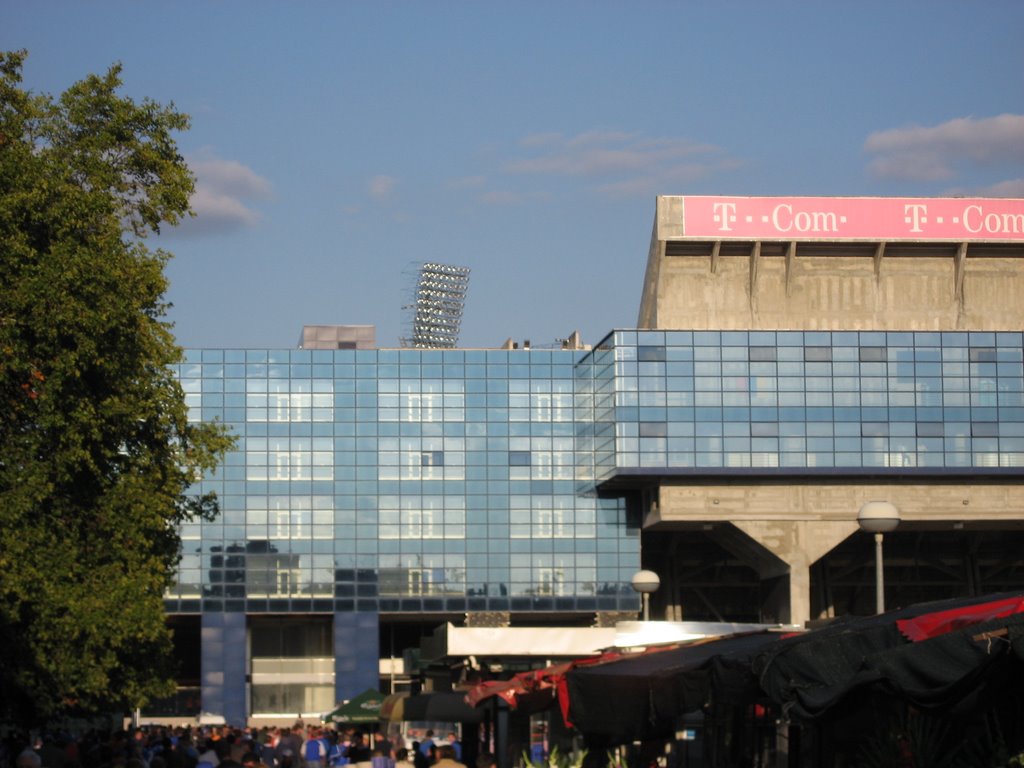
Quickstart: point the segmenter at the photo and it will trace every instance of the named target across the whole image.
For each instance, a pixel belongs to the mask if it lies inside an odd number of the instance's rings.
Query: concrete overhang
[[[923,481],[940,484],[956,484],[966,482],[993,484],[1005,483],[1016,484],[1024,481],[1024,467],[972,467],[922,468],[832,467],[790,469],[738,467],[711,468],[707,467],[625,467],[615,469],[596,483],[599,491],[608,493],[649,488],[663,485],[720,484],[724,485],[751,482],[770,484],[795,484],[805,481],[856,484],[863,484],[875,481],[888,483],[911,484]]]
[[[421,661],[434,661],[475,657],[479,659],[571,659],[597,655],[611,648],[635,648],[771,629],[778,625],[715,622],[624,621],[607,628],[510,627],[458,627],[449,623],[436,630],[428,648],[424,646]]]
[[[581,627],[458,627],[449,623],[437,629],[430,641],[422,644],[421,660],[426,661],[474,656],[481,658],[572,658],[598,654],[603,649],[614,645],[616,633],[615,628]]]

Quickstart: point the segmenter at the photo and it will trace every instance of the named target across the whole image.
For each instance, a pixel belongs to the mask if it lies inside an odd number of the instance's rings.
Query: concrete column
[[[247,676],[248,664],[246,615],[242,613],[215,613],[202,613],[201,622],[201,697],[203,711],[223,716],[229,725],[245,727],[248,715]]]
[[[810,582],[810,566],[847,538],[859,530],[856,521],[784,520],[760,521],[732,521],[734,525],[785,565],[788,571],[788,618],[783,609],[782,622],[802,625],[811,619]],[[778,574],[772,573],[761,576],[773,576]]]
[[[380,675],[379,613],[373,612],[339,612],[334,614],[333,626],[335,670],[335,697],[338,702],[350,699],[369,688],[378,688]]]

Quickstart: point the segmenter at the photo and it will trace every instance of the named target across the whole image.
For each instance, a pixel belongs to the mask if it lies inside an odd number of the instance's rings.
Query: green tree
[[[138,706],[171,690],[170,639],[161,603],[180,556],[179,523],[216,514],[216,499],[191,493],[195,479],[214,468],[232,441],[221,425],[189,423],[183,392],[170,369],[181,355],[165,317],[165,251],[147,249],[143,238],[187,214],[194,181],[171,135],[188,128],[188,116],[148,100],[138,103],[119,95],[120,66],[77,82],[57,99],[22,88],[24,52],[0,53],[0,692],[0,715],[36,723],[63,711]]]

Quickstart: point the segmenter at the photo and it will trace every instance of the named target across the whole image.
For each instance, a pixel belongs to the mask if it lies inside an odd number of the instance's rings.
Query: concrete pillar
[[[369,688],[380,688],[380,667],[379,615],[375,612],[339,612],[334,614],[333,628],[335,669],[335,700],[342,701],[350,699]]]
[[[783,608],[782,622],[802,625],[811,619],[810,582],[810,567],[832,549],[859,530],[857,521],[783,520],[761,521],[748,520],[744,521],[732,521],[734,525],[785,565],[788,577],[788,618]],[[762,578],[780,575],[776,572],[762,573]]]
[[[242,613],[228,613],[215,612],[201,614],[201,691],[202,711],[222,715],[228,724],[234,726],[245,726],[248,714],[247,677],[248,664],[246,615]]]

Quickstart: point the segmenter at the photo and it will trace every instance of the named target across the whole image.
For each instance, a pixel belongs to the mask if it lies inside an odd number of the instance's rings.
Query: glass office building
[[[246,698],[276,714],[325,710],[338,700],[377,684],[381,617],[425,616],[462,621],[467,613],[565,616],[636,610],[637,597],[628,584],[640,561],[638,521],[629,517],[624,499],[595,494],[588,463],[576,450],[578,425],[591,422],[584,402],[575,396],[584,352],[568,350],[206,350],[189,351],[177,371],[193,418],[226,422],[239,441],[217,472],[199,483],[196,491],[217,493],[222,511],[216,520],[185,525],[178,582],[166,600],[169,613],[202,615],[204,671],[234,669],[225,682],[203,688],[204,707],[239,713]],[[321,651],[303,652],[308,681],[295,683],[296,663],[262,667],[247,694],[243,683],[260,664],[230,656],[247,642],[247,617],[300,617],[331,616],[334,639],[309,641]],[[253,623],[259,637],[279,632],[270,618]],[[314,620],[291,632],[323,636]],[[280,695],[261,695],[259,678]],[[358,634],[362,644],[347,639],[346,631]]]

